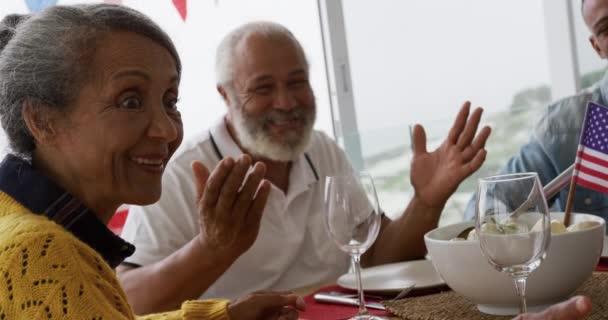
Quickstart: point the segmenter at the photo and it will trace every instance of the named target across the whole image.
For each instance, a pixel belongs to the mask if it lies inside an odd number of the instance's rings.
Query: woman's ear
[[[40,104],[36,104],[31,101],[25,101],[22,111],[22,117],[27,128],[37,144],[46,144],[50,143],[56,134],[55,126],[52,115],[53,111],[49,108]]]

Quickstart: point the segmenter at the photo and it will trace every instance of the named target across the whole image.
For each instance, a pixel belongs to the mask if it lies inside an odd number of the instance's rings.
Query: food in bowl
[[[479,310],[485,313],[501,315],[514,315],[519,311],[519,300],[512,280],[509,276],[494,269],[483,255],[478,240],[464,241],[450,241],[466,228],[474,226],[474,221],[468,221],[434,229],[425,235],[425,243],[434,266],[441,276],[452,289],[476,304]],[[553,235],[545,258],[538,269],[530,275],[527,286],[527,302],[529,311],[539,311],[549,305],[565,300],[590,277],[597,264],[602,251],[605,228],[605,222],[601,217],[585,214],[574,214],[572,220],[576,228],[587,227],[582,229]],[[551,213],[551,217],[560,220],[563,214],[559,213]]]
[[[598,221],[581,221],[573,224],[566,228],[564,224],[560,221],[552,218],[551,223],[551,234],[554,235],[569,232],[581,231],[601,225]],[[501,224],[499,228],[496,223],[491,222],[482,224],[482,230],[487,233],[495,234],[516,233],[528,232],[527,230],[523,230],[521,225],[517,225],[512,223]],[[450,240],[454,241],[473,240],[478,240],[476,231],[474,227],[469,227]],[[539,232],[542,228],[542,222],[540,219],[529,232]]]

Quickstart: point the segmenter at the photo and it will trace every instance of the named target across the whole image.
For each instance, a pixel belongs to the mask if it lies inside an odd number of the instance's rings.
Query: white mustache
[[[264,116],[263,123],[272,124],[276,123],[280,123],[290,121],[305,121],[307,118],[307,114],[303,108],[297,108],[289,111],[275,110],[271,111]]]

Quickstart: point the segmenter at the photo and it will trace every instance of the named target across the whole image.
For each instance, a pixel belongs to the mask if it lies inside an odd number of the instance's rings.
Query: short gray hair
[[[285,27],[277,23],[266,21],[255,21],[240,26],[229,33],[224,37],[217,48],[215,68],[216,72],[216,80],[218,85],[227,85],[233,80],[234,72],[235,49],[241,40],[252,34],[261,35],[270,39],[285,39],[292,42],[301,54],[308,69],[308,62],[302,46],[292,33]]]
[[[174,45],[168,35],[155,23],[141,12],[123,6],[104,4],[93,5],[53,6],[37,14],[29,15],[8,15],[0,23],[0,119],[13,153],[29,158],[35,149],[35,143],[22,117],[23,106],[28,103],[35,107],[46,107],[67,112],[67,107],[77,95],[85,81],[92,77],[91,65],[97,48],[108,33],[114,31],[122,31],[133,32],[148,38],[165,47],[175,60],[178,75],[181,75],[181,63]]]

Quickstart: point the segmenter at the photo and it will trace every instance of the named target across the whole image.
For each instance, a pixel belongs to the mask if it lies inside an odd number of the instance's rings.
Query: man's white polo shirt
[[[283,290],[292,289],[336,278],[348,270],[349,260],[347,254],[341,251],[326,233],[323,217],[323,192],[326,176],[350,170],[350,165],[343,151],[325,133],[314,131],[311,144],[306,153],[293,162],[290,172],[288,194],[284,193],[273,185],[264,213],[258,238],[249,250],[238,259],[200,298],[213,298],[217,297],[233,299],[257,290]],[[238,157],[242,152],[230,135],[222,118],[211,129],[186,143],[167,167],[163,177],[163,191],[160,201],[154,205],[142,207],[132,206],[123,230],[122,237],[136,246],[136,252],[124,262],[143,266],[162,260],[186,244],[199,233],[199,214],[195,200],[196,188],[190,165],[193,160],[201,160],[211,171],[223,156]]]

